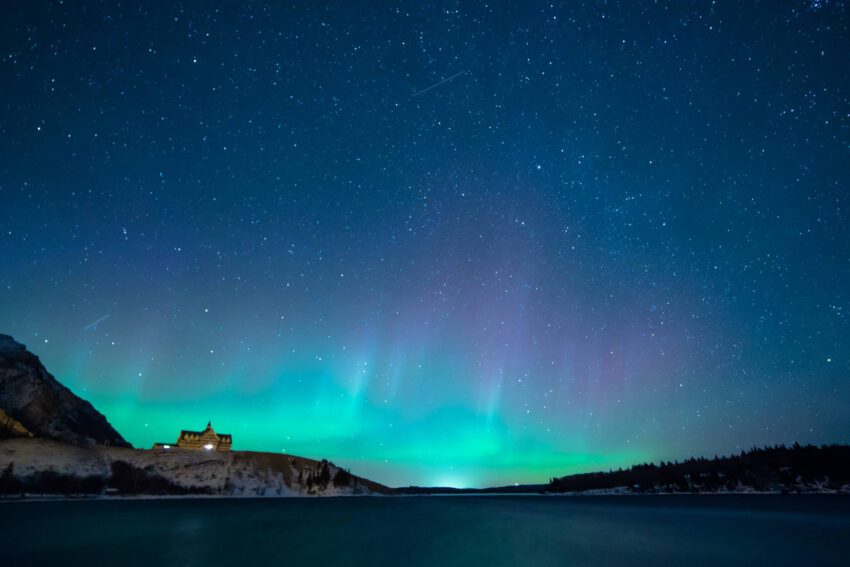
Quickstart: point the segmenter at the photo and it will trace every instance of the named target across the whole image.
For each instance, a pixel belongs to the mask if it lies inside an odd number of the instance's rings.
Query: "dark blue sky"
[[[131,441],[141,447],[212,420],[234,436],[234,447],[329,457],[377,480],[465,485],[541,480],[548,476],[645,460],[727,452],[760,443],[850,441],[850,230],[847,217],[850,185],[850,17],[845,1],[816,2],[447,2],[231,3],[5,2],[0,12],[0,329],[27,343],[63,382],[98,406]]]

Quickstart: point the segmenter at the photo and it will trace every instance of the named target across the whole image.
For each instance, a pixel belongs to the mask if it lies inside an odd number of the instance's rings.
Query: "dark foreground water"
[[[329,565],[596,565],[629,564],[682,565],[744,564],[759,565],[850,565],[850,498],[841,496],[723,496],[567,497],[504,496],[498,497],[401,497],[302,499],[246,499],[0,502],[0,565],[102,565],[107,563],[150,565],[292,565],[322,567]]]

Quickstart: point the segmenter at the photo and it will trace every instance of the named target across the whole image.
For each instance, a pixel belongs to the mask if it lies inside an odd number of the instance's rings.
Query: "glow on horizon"
[[[475,409],[474,399],[466,407],[455,400],[423,413],[420,407],[385,403],[384,392],[371,393],[359,364],[354,364],[343,380],[327,370],[331,360],[305,362],[300,371],[268,370],[269,377],[255,376],[260,388],[232,391],[214,386],[233,372],[227,369],[217,375],[203,374],[181,384],[156,375],[156,365],[151,365],[122,379],[123,383],[136,382],[136,392],[118,392],[109,388],[95,389],[100,382],[82,378],[97,374],[92,357],[71,355],[75,368],[72,373],[59,370],[62,365],[46,361],[68,386],[90,400],[131,443],[140,448],[149,448],[155,442],[174,442],[180,429],[200,428],[210,419],[217,431],[234,435],[234,450],[279,452],[319,459],[326,458],[360,475],[392,486],[413,485],[434,485],[472,487],[546,482],[552,476],[627,465],[645,460],[648,454],[639,450],[592,452],[580,436],[560,437],[551,432],[522,426],[522,434],[512,433],[510,424],[489,404],[489,411]],[[193,386],[201,388],[203,395],[183,399]],[[234,383],[245,386],[245,372]],[[157,390],[149,387],[150,382],[162,385]],[[373,358],[372,366],[380,366]]]

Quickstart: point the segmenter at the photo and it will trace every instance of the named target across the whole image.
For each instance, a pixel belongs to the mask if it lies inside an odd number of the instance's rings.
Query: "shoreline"
[[[536,498],[572,498],[581,499],[585,498],[644,497],[675,497],[682,496],[705,497],[715,496],[720,497],[743,496],[786,496],[791,498],[801,496],[850,496],[849,491],[794,492],[764,491],[742,491],[740,492],[670,492],[648,493],[627,492],[593,493],[471,493],[456,494],[446,493],[422,494],[385,494],[375,493],[322,495],[320,499],[403,498],[503,498],[507,497]],[[15,496],[0,496],[0,503],[27,502],[60,502],[105,501],[200,500],[263,500],[316,499],[316,495],[264,496],[258,495],[243,496],[233,495],[188,494],[184,495],[67,495],[27,494]]]

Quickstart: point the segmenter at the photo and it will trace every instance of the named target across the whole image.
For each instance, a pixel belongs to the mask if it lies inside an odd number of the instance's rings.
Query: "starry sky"
[[[655,460],[727,453],[766,443],[850,441],[850,64],[850,7],[842,1],[724,2],[594,2],[2,2],[0,12],[0,330],[27,344],[58,379],[94,404],[132,444],[143,448],[212,421],[217,430],[233,434],[234,448],[323,457],[386,484],[477,486],[547,481],[548,477]]]

